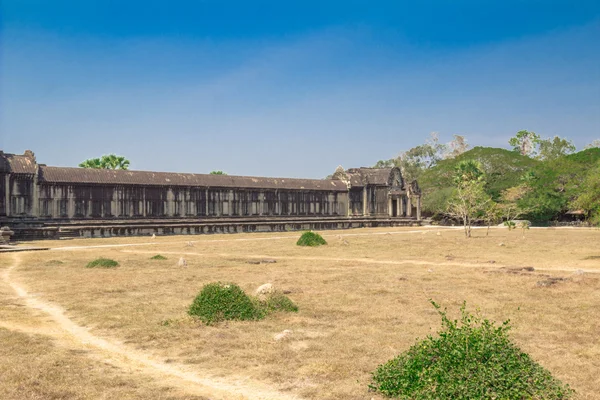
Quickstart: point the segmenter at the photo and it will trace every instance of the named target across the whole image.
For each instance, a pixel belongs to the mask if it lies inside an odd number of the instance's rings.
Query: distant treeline
[[[423,212],[436,218],[452,216],[449,207],[455,198],[457,190],[456,175],[461,163],[474,161],[484,174],[481,178],[483,190],[488,197],[485,205],[498,211],[496,216],[499,221],[519,217],[542,223],[564,219],[584,219],[595,225],[600,225],[600,140],[596,140],[578,153],[571,141],[558,137],[543,139],[533,132],[519,131],[509,142],[513,149],[475,147],[471,150],[464,136],[456,135],[450,144],[439,144],[438,136],[434,133],[426,143],[401,153],[397,158],[378,161],[375,167],[396,166],[400,167],[407,181],[418,179],[423,195]],[[479,219],[488,219],[483,215],[492,211],[479,211]]]

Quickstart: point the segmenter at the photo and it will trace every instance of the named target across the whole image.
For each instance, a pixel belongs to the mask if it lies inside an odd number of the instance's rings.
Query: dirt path
[[[411,260],[410,259],[402,260],[377,260],[366,258],[345,258],[323,257],[290,256],[274,255],[266,255],[231,253],[209,253],[187,252],[161,251],[160,254],[185,255],[208,257],[214,256],[226,258],[229,257],[238,258],[269,259],[319,261],[354,262],[371,264],[390,265],[413,265],[439,267],[447,267],[445,266],[476,268],[488,268],[497,269],[515,267],[515,265],[505,265],[498,263],[491,264],[485,263],[477,263],[457,261],[443,261],[445,262],[433,261]],[[536,271],[560,272],[568,272],[573,273],[579,271],[585,273],[595,274],[600,273],[600,271],[595,270],[572,268],[535,268]],[[130,250],[120,250],[122,252],[129,253],[133,253],[156,254],[152,251]]]
[[[51,318],[51,322],[46,322],[41,326],[30,326],[1,322],[0,327],[20,332],[47,335],[58,339],[57,343],[67,347],[78,347],[85,350],[91,356],[99,358],[120,368],[150,375],[156,379],[156,383],[176,387],[187,393],[208,397],[212,399],[266,400],[275,399],[290,400],[298,397],[276,391],[266,386],[238,377],[225,380],[208,376],[202,377],[185,366],[171,363],[167,364],[148,355],[112,340],[108,340],[94,335],[87,329],[73,322],[58,305],[51,304],[31,295],[17,282],[11,277],[11,273],[18,267],[21,261],[19,254],[13,254],[13,265],[3,270],[2,279],[5,284],[12,288],[27,307],[42,311]]]
[[[251,238],[219,239],[202,240],[202,241],[197,240],[173,241],[166,242],[156,241],[140,243],[118,244],[97,245],[79,246],[70,246],[49,248],[49,250],[58,251],[84,250],[98,248],[110,248],[133,247],[171,244],[178,243],[206,243],[229,242],[265,241],[292,239],[297,239],[297,235],[291,235],[284,236],[275,236]],[[432,230],[419,229],[421,230],[394,231],[359,233],[333,233],[323,234],[324,237],[336,236],[343,237],[361,236],[382,235],[410,234],[413,233],[425,233]],[[447,230],[457,228],[444,228]]]

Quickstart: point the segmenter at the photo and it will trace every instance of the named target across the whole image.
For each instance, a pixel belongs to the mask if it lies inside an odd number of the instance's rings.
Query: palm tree
[[[110,154],[102,156],[101,161],[102,168],[109,169],[118,169],[127,170],[130,164],[129,160],[122,156],[118,156],[114,154]]]
[[[110,154],[108,155],[104,155],[100,158],[88,159],[79,164],[79,167],[85,168],[104,169],[116,169],[127,170],[131,162],[123,156],[118,156],[114,154]]]
[[[93,168],[97,169],[102,168],[101,162],[100,158],[91,158],[93,159],[88,159],[84,161],[79,164],[79,167],[84,168]]]

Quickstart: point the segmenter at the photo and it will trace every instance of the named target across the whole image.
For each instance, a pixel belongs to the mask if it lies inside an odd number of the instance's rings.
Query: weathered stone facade
[[[400,218],[420,220],[420,192],[416,183],[407,184],[403,181],[399,168],[376,169],[372,168],[338,169],[332,179],[320,180],[230,176],[224,175],[191,174],[53,167],[37,163],[33,153],[27,150],[22,156],[0,152],[0,225],[7,225],[19,232],[38,230],[37,236],[53,236],[53,232],[72,230],[84,226],[101,226],[114,234],[147,234],[150,230],[121,230],[142,225],[158,227],[176,224],[220,224],[230,221],[249,223],[264,221],[275,224],[293,220],[304,226],[306,221],[348,221],[358,218],[379,219]],[[87,236],[96,236],[91,229]],[[176,230],[161,233],[181,233]]]

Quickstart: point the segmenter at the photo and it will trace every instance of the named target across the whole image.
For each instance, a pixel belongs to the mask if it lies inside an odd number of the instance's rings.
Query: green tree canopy
[[[129,168],[130,162],[129,160],[122,156],[118,156],[114,154],[110,154],[108,155],[104,155],[100,158],[94,158],[85,160],[79,164],[79,167],[85,168],[106,169],[119,169],[126,170]]]
[[[538,143],[540,140],[540,136],[534,132],[525,130],[522,130],[517,132],[515,136],[509,139],[509,145],[513,146],[513,150],[520,152],[521,155],[530,156],[534,154]]]
[[[570,140],[564,139],[554,135],[554,139],[549,139],[551,138],[540,140],[538,143],[539,149],[539,153],[538,157],[543,160],[553,160],[564,156],[572,153],[577,149]]]
[[[211,171],[210,174],[215,175],[226,175],[228,174],[220,170],[214,170],[216,171]]]

